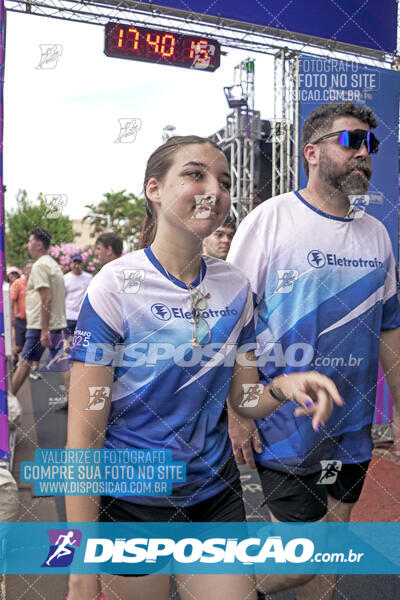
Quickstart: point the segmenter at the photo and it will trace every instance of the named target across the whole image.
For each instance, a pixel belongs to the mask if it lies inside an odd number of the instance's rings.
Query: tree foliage
[[[105,231],[107,226],[107,214],[110,218],[111,230],[120,236],[127,246],[128,251],[133,250],[138,240],[141,226],[146,213],[145,206],[145,198],[139,198],[135,195],[131,193],[127,193],[125,189],[124,191],[104,193],[104,199],[98,204],[89,204],[84,206],[91,211],[85,216],[83,220],[89,220],[93,225],[93,236]],[[91,213],[97,213],[105,217],[91,216]]]
[[[41,193],[35,201],[29,201],[26,190],[19,190],[16,197],[17,203],[17,207],[10,211],[6,211],[6,253],[7,263],[20,267],[24,265],[26,261],[30,257],[27,250],[27,244],[31,230],[36,227],[43,227],[49,231],[52,237],[51,244],[59,244],[62,242],[73,242],[75,236],[72,224],[68,216],[64,216],[56,211],[50,209]]]

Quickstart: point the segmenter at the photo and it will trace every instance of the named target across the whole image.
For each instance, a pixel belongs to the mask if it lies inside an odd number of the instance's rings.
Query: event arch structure
[[[274,96],[275,107],[272,137],[273,147],[273,193],[283,192],[298,185],[300,173],[298,151],[300,107],[299,92],[301,87],[299,63],[302,54],[312,55],[323,60],[353,60],[365,68],[387,71],[400,68],[400,60],[396,45],[397,4],[395,0],[382,0],[366,3],[356,0],[343,0],[339,3],[332,3],[328,10],[320,11],[318,2],[299,0],[288,4],[280,0],[269,0],[268,7],[259,2],[233,3],[228,0],[216,0],[209,9],[206,0],[192,0],[190,10],[181,8],[184,3],[177,0],[171,0],[158,3],[111,0],[84,0],[77,2],[70,0],[6,0],[5,9],[9,11],[92,24],[102,26],[111,21],[156,27],[175,33],[188,33],[215,38],[222,46],[275,55]],[[237,180],[233,200],[236,213],[240,219],[251,209],[254,194],[252,141],[248,133],[253,127],[240,127],[241,112],[236,110],[220,140],[221,146],[231,144],[240,150],[231,153],[234,176]],[[9,461],[7,417],[7,385],[3,306],[2,296],[0,323],[2,335],[0,339],[0,461]],[[0,185],[1,284],[4,282],[5,264],[3,189]],[[1,101],[3,90],[4,58],[4,4],[1,0]],[[397,232],[396,240],[392,239],[397,254]],[[1,117],[1,138],[3,122]]]

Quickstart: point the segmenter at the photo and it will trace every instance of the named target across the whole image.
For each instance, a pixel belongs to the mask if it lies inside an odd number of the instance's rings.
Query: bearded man
[[[257,362],[263,384],[284,373],[314,369],[332,378],[346,403],[344,408],[335,407],[330,420],[317,432],[313,431],[308,417],[294,417],[295,403],[289,402],[255,425],[230,413],[230,433],[235,456],[239,464],[253,462],[252,446],[266,501],[273,521],[288,522],[348,521],[361,492],[372,453],[371,426],[374,414],[378,361],[382,365],[395,403],[400,409],[400,309],[396,291],[395,263],[390,239],[383,224],[365,212],[366,194],[371,176],[371,156],[378,151],[379,142],[371,130],[377,127],[377,121],[370,108],[348,102],[326,104],[313,111],[304,123],[301,142],[303,165],[309,181],[304,189],[271,198],[252,211],[240,225],[227,258],[243,270],[250,280],[256,304]],[[276,575],[258,577],[259,589],[265,594],[296,587],[296,600],[332,599],[336,583],[336,575]]]

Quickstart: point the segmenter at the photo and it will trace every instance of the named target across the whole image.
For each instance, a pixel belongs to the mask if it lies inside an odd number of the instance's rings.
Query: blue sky
[[[7,186],[6,209],[15,205],[15,196],[19,188],[27,189],[29,198],[36,198],[39,192],[46,194],[65,193],[68,199],[64,213],[73,218],[80,218],[86,214],[85,204],[100,201],[103,193],[125,189],[140,196],[146,159],[162,141],[161,132],[166,124],[175,124],[178,134],[208,135],[224,126],[228,110],[222,87],[233,83],[234,67],[242,60],[252,55],[247,52],[223,48],[229,53],[221,58],[221,67],[214,73],[209,73],[106,57],[103,52],[104,27],[7,12],[6,61],[4,96],[5,109],[4,140],[4,182]],[[260,110],[263,118],[273,117],[272,57],[256,54],[256,109]],[[119,123],[120,118],[140,118],[142,125],[133,143],[115,143],[120,130]],[[62,53],[53,69],[38,68],[43,43],[62,45]]]

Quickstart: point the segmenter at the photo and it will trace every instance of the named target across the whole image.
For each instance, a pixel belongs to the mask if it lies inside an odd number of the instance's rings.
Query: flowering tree
[[[86,250],[83,246],[72,243],[62,243],[59,245],[54,245],[50,247],[50,254],[60,265],[64,273],[70,272],[71,257],[75,254],[81,254],[83,259],[82,269],[87,272],[94,273],[99,271],[101,266],[100,263],[94,255],[94,251],[92,247],[87,247]]]
[[[103,194],[104,198],[100,203],[84,205],[90,210],[90,213],[84,217],[83,221],[88,220],[93,225],[95,235],[104,231],[108,216],[110,219],[111,230],[121,237],[129,251],[134,250],[139,238],[141,226],[146,214],[145,204],[147,200],[138,197],[131,193],[127,193],[125,189],[118,192],[112,192]],[[104,217],[99,216],[93,217],[93,213],[100,215],[104,215]]]
[[[56,218],[46,216],[50,208],[44,198],[40,193],[36,201],[29,200],[26,190],[19,190],[16,197],[17,207],[11,210],[6,212],[6,250],[7,262],[18,267],[22,268],[29,256],[27,249],[27,242],[32,229],[39,226],[46,228],[51,233],[53,244],[59,244],[61,241],[66,242],[72,242],[75,236],[70,218],[67,216],[60,215]]]

